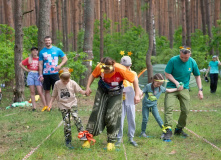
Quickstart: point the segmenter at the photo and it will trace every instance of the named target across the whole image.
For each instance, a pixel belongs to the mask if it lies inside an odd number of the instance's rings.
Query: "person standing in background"
[[[215,93],[217,88],[218,78],[219,69],[219,65],[221,65],[220,61],[219,60],[218,56],[214,55],[212,58],[212,61],[209,62],[209,67],[206,73],[205,77],[209,76],[208,75],[208,72],[210,72],[210,91],[211,93]]]
[[[59,80],[59,76],[58,72],[61,67],[67,62],[67,58],[63,51],[60,49],[54,46],[52,46],[52,40],[50,36],[46,36],[44,40],[45,44],[45,47],[40,51],[39,58],[39,77],[41,82],[43,82],[43,87],[45,91],[45,97],[47,106],[49,106],[50,100],[51,99],[50,90],[52,87],[52,91],[56,81]],[[60,56],[62,58],[62,62],[58,65],[58,60]],[[47,107],[45,107],[41,110],[43,111],[48,110],[51,110]]]

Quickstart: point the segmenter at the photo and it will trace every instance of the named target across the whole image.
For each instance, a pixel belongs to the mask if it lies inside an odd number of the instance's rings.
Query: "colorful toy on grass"
[[[24,102],[18,102],[14,103],[7,107],[6,108],[6,109],[18,107],[30,107],[33,105],[27,101],[22,101]]]

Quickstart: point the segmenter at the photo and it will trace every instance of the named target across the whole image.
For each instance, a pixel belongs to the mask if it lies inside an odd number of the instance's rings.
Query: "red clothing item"
[[[128,80],[129,82],[133,83],[135,76],[135,75],[124,66],[118,63],[115,63],[114,66],[114,72],[108,74],[104,74],[103,79],[103,81],[110,84],[112,82],[120,82],[124,80]],[[96,78],[100,76],[101,76],[102,72],[101,74],[101,69],[99,64],[98,64],[92,73],[92,75]]]
[[[22,65],[27,66],[28,69],[34,71],[38,71],[39,69],[39,58],[33,58],[32,62],[30,65],[28,61],[29,58],[26,58],[26,59],[22,61]]]

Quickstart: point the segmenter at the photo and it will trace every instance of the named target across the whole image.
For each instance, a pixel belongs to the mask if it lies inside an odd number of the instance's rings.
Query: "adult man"
[[[175,130],[174,135],[181,135],[185,137],[189,136],[183,131],[183,129],[186,125],[187,115],[189,111],[190,99],[189,90],[189,82],[191,74],[192,73],[194,74],[196,81],[197,84],[199,89],[198,94],[199,99],[203,99],[203,92],[199,70],[195,60],[194,59],[190,57],[191,52],[189,48],[183,47],[180,51],[180,55],[172,57],[169,61],[165,69],[165,74],[169,81],[167,84],[167,88],[176,88],[179,90],[178,91],[171,93],[166,93],[165,98],[165,111],[164,115],[166,131],[167,131],[164,135],[163,139],[166,141],[170,141],[172,135],[172,131],[171,129],[173,122],[173,108],[176,102],[176,99],[179,100],[180,104],[181,111],[177,126],[176,126]]]
[[[51,98],[50,91],[51,86],[52,88],[53,89],[55,82],[60,79],[59,78],[58,70],[66,63],[67,59],[67,58],[63,51],[60,49],[54,46],[52,46],[52,40],[50,36],[46,36],[44,40],[45,44],[45,47],[40,51],[39,56],[39,73],[40,81],[43,82],[43,87],[45,91],[45,97],[47,106],[42,109],[42,111],[44,111],[46,110]],[[62,62],[58,65],[58,57],[60,57],[62,58]]]

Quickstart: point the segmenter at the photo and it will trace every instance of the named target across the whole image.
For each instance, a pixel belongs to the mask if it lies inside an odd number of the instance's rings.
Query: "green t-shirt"
[[[195,60],[194,59],[190,57],[188,61],[187,62],[183,62],[180,58],[179,54],[178,56],[175,56],[170,59],[165,69],[165,72],[172,75],[178,82],[183,82],[184,84],[184,89],[188,89],[189,87],[189,82],[191,74],[192,72],[194,76],[199,76],[200,74],[198,67]],[[169,81],[167,84],[167,87],[170,88],[176,88],[176,86],[173,82]]]

